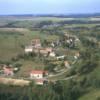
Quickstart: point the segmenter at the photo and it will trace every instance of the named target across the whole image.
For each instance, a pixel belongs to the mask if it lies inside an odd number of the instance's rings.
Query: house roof
[[[44,49],[47,50],[45,51],[51,52],[53,49],[50,47]]]
[[[37,39],[34,39],[30,42],[32,43],[36,43],[34,44],[40,43],[40,39],[36,38]]]
[[[69,62],[68,61],[64,61],[65,64],[69,64]]]
[[[5,68],[4,71],[5,74],[9,74],[13,73],[13,70],[10,68]]]
[[[33,47],[31,46],[25,46],[25,49],[33,49]]]
[[[47,50],[43,49],[42,50],[41,48],[40,53],[45,54],[49,53],[48,52]]]
[[[31,74],[39,74],[48,73],[48,71],[40,70],[33,70],[32,69]]]

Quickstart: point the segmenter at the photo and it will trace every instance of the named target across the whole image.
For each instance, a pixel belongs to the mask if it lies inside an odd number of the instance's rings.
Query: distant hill
[[[81,18],[94,17],[100,17],[100,13],[93,13],[91,14],[25,14],[11,15],[0,15],[0,17],[54,17],[67,18],[71,17],[72,18]]]

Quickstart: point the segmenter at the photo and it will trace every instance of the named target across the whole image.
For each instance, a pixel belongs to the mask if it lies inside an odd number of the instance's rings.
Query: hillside
[[[1,24],[0,25],[0,77],[15,79],[21,79],[27,81],[27,80],[31,82],[28,86],[23,87],[17,86],[12,85],[11,83],[7,85],[1,84],[0,85],[0,96],[1,100],[14,100],[18,100],[18,96],[21,100],[78,100],[99,100],[100,98],[100,42],[100,19],[92,16],[92,18],[88,17],[78,18],[74,18],[50,17],[24,17],[22,15],[19,19],[19,17],[12,17],[12,19],[9,17],[1,18],[0,20],[3,19]],[[48,83],[42,86],[40,86],[36,85],[34,81],[30,77],[30,72],[33,70],[45,70],[49,72],[49,75],[44,79],[48,79]],[[14,72],[14,76],[6,75],[2,75],[2,70],[4,70],[5,66],[11,67],[12,69],[17,68],[18,70]],[[22,94],[22,88],[24,92]],[[29,51],[24,51],[27,50],[27,47]]]

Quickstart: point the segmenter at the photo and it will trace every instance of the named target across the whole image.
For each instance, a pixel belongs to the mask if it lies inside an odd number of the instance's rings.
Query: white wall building
[[[26,46],[25,49],[25,53],[31,53],[33,51],[33,47],[31,46]]]
[[[55,52],[52,52],[48,55],[51,57],[55,57],[56,56]]]
[[[34,79],[35,84],[40,85],[42,85],[46,83],[47,81],[47,79],[45,78],[48,74],[48,72],[47,71],[39,70],[33,70],[32,72],[31,70],[30,77],[32,79]]]
[[[48,72],[47,71],[39,70],[33,70],[32,72],[31,70],[30,77],[31,78],[36,79],[40,79],[44,78],[44,76],[48,75]]]

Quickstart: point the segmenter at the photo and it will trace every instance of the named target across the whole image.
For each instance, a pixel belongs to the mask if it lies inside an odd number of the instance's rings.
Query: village
[[[67,34],[64,34],[63,38],[61,38],[58,40],[48,42],[48,40],[45,40],[44,43],[41,43],[41,39],[39,38],[35,38],[31,40],[29,45],[26,45],[24,49],[25,55],[35,54],[33,55],[35,56],[39,55],[39,58],[43,58],[42,57],[46,59],[47,63],[47,64],[51,64],[51,68],[50,66],[45,68],[46,69],[40,70],[42,69],[34,69],[30,71],[28,76],[27,78],[23,77],[21,78],[23,79],[34,80],[34,81],[37,85],[41,85],[46,84],[50,81],[49,78],[50,78],[61,75],[65,73],[69,70],[71,69],[72,65],[73,64],[77,61],[80,56],[80,55],[79,51],[77,51],[71,54],[72,55],[68,58],[70,58],[71,56],[72,60],[68,59],[67,55],[68,56],[71,55],[66,52],[69,49],[70,52],[70,48],[76,47],[79,42],[80,44],[80,40],[75,36]],[[2,64],[1,66],[0,64],[0,77],[11,78],[17,78],[13,76],[17,75],[16,74],[20,69],[18,67],[14,67],[11,65]],[[63,47],[65,44],[67,48],[64,49],[64,53],[61,52],[59,48]]]

